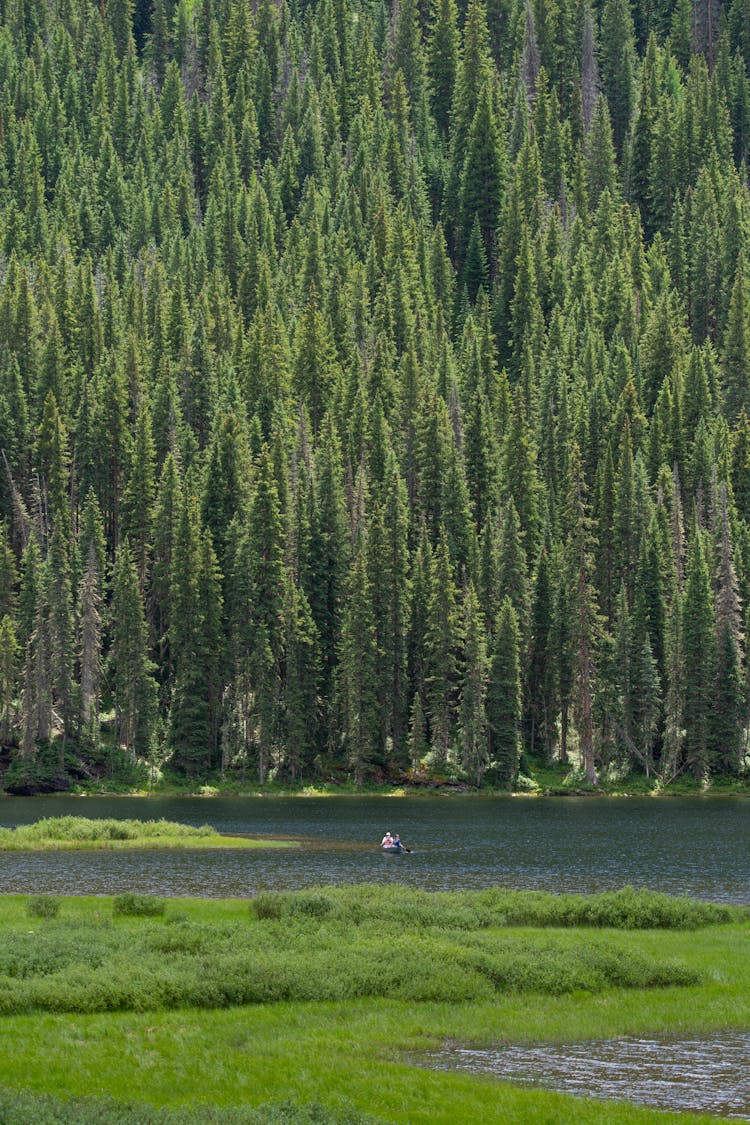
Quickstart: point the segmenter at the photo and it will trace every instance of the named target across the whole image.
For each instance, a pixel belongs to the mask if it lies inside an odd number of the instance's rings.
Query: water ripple
[[[448,1043],[441,1051],[420,1056],[419,1062],[434,1069],[463,1070],[525,1084],[537,1085],[571,1095],[627,1101],[662,1109],[708,1113],[750,1121],[750,1032],[725,1032],[711,1036],[679,1039],[634,1037],[563,1044],[508,1044],[489,1049],[476,1049]]]

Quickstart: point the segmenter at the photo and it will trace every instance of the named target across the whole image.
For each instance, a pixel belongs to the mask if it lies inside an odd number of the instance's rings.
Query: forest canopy
[[[364,780],[441,775],[508,788],[516,783],[522,755],[578,763],[591,782],[611,772],[706,779],[744,773],[749,715],[746,640],[750,602],[750,3],[508,0],[392,0],[106,0],[0,0],[0,735],[6,787],[27,785],[51,759],[55,775],[88,777],[114,757],[194,778],[239,771],[263,783],[335,776]]]

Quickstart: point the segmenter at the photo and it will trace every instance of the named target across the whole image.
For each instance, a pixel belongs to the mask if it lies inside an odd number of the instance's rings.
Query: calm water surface
[[[464,1070],[477,1074],[490,1074],[506,1080],[540,1086],[579,1096],[620,1099],[664,1109],[708,1113],[750,1121],[750,1035],[746,1033],[723,1033],[700,1039],[627,1038],[556,1045],[548,1044],[511,1044],[480,1050],[451,1045],[427,1058],[427,1064],[437,1069]]]
[[[750,903],[750,800],[742,798],[546,798],[526,799],[455,797],[430,798],[346,797],[308,798],[0,798],[0,825],[8,826],[31,822],[44,816],[68,814],[174,820],[195,825],[209,823],[221,831],[298,838],[300,849],[248,852],[223,851],[0,854],[0,892],[115,893],[126,890],[173,895],[227,896],[252,894],[258,887],[291,888],[318,884],[395,881],[429,889],[481,888],[493,885],[573,891],[594,891],[631,884],[718,901]],[[404,856],[382,856],[377,845],[385,830],[398,831],[414,853]]]

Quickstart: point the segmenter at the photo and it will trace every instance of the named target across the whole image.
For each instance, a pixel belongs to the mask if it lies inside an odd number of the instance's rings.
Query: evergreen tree
[[[150,753],[156,705],[156,686],[152,676],[153,667],[147,653],[147,629],[136,569],[126,540],[118,549],[113,570],[111,624],[112,644],[110,654],[111,678],[115,707],[115,726],[117,742],[133,761],[139,756],[146,756]]]
[[[375,682],[376,638],[365,550],[361,550],[354,559],[348,585],[348,594],[342,622],[340,671],[343,717],[349,764],[357,784],[361,785],[376,764],[379,754],[373,737],[378,728]]]
[[[746,412],[750,409],[750,390],[748,386],[748,373],[750,369],[750,306],[744,256],[740,255],[738,259],[729,308],[724,347],[724,359],[725,413],[728,420],[733,423],[742,410]]]
[[[10,616],[6,614],[0,620],[0,742],[7,744],[14,727],[14,705],[18,667],[19,651],[13,622]]]
[[[85,565],[78,592],[78,613],[80,625],[79,659],[80,663],[81,730],[84,737],[95,744],[99,741],[99,732],[102,666],[101,661],[102,629],[101,612],[101,581],[98,568],[99,564],[95,544],[91,541],[88,547]]]
[[[462,633],[458,615],[457,598],[446,538],[441,534],[436,549],[432,569],[426,625],[425,648],[426,682],[432,750],[437,767],[445,769],[453,743],[458,667],[457,650]]]
[[[684,701],[683,711],[685,735],[683,752],[686,765],[697,778],[708,777],[711,763],[711,727],[714,714],[713,691],[715,672],[714,619],[711,588],[702,532],[696,530],[689,551],[684,595],[681,612]]]
[[[464,604],[464,639],[463,674],[459,715],[459,732],[462,768],[478,787],[488,764],[488,750],[486,702],[488,663],[483,631],[476,594],[470,585]]]
[[[442,135],[447,138],[457,70],[459,39],[457,6],[454,0],[440,0],[430,35],[428,49],[428,64],[431,99],[435,121]]]
[[[635,102],[635,50],[633,22],[629,0],[605,0],[602,10],[600,43],[601,57],[601,75],[611,114],[614,140],[617,150],[621,152],[629,127]]]
[[[491,656],[487,698],[487,720],[491,734],[490,753],[493,769],[501,785],[510,788],[517,777],[520,755],[521,686],[519,663],[519,633],[517,617],[509,599],[505,598],[502,604]]]
[[[578,446],[574,445],[570,455],[565,521],[567,526],[570,576],[573,642],[575,655],[576,721],[580,742],[582,766],[590,783],[597,784],[593,716],[593,699],[595,676],[596,645],[600,627],[592,581],[592,552],[594,544],[591,518],[589,514],[585,482]]]
[[[201,535],[196,498],[184,493],[180,507],[174,540],[170,581],[170,599],[171,615],[169,635],[170,652],[174,670],[174,683],[169,720],[169,741],[172,751],[171,766],[179,772],[196,775],[210,767],[211,729],[206,671],[200,658],[205,625],[199,594]]]

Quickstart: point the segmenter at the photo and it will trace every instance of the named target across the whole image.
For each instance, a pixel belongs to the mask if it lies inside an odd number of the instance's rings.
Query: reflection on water
[[[627,1038],[566,1044],[505,1045],[489,1050],[468,1049],[451,1044],[439,1052],[427,1056],[428,1065],[436,1069],[467,1070],[477,1074],[490,1074],[506,1080],[542,1086],[572,1095],[624,1100],[663,1109],[699,1112],[750,1120],[750,1033],[723,1033],[691,1040]]]
[[[168,819],[197,825],[209,823],[221,831],[300,838],[302,848],[246,852],[158,852],[0,853],[0,892],[117,893],[125,889],[169,895],[247,896],[261,887],[293,888],[321,884],[395,881],[432,890],[477,889],[495,885],[570,891],[596,891],[629,884],[719,901],[749,902],[747,857],[750,852],[750,801],[744,798],[596,799],[574,797],[525,799],[450,796],[417,798],[359,797],[301,798],[0,798],[0,825],[12,825],[60,814]],[[412,855],[381,856],[378,845],[386,829],[400,832]]]

